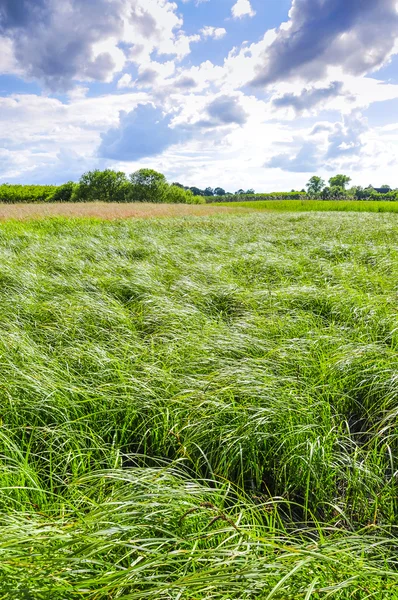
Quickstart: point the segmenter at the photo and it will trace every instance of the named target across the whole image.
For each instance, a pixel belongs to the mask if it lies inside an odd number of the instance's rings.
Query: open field
[[[109,203],[105,202],[71,203],[0,204],[0,221],[13,219],[18,220],[40,219],[49,217],[94,218],[109,220],[132,218],[138,219],[195,216],[210,216],[216,214],[243,214],[255,211],[284,212],[317,212],[332,211],[345,212],[349,211],[360,212],[398,212],[398,202],[345,201],[312,201],[278,200],[276,201],[267,201],[215,203],[202,205],[139,203]]]
[[[398,232],[396,214],[260,214],[115,221],[51,219],[22,222],[8,221],[0,224],[0,598],[6,600],[143,600],[361,600],[398,599],[398,375]],[[214,209],[210,207],[176,206],[178,210]]]
[[[273,200],[269,201],[235,202],[232,206],[250,209],[289,212],[320,212],[327,211],[350,212],[389,212],[398,213],[398,202],[388,201],[332,201],[310,200]],[[221,206],[231,206],[231,203],[221,203]]]
[[[40,219],[48,217],[89,217],[110,220],[128,218],[155,218],[194,216],[203,216],[217,214],[241,213],[246,211],[239,207],[226,207],[215,205],[156,204],[152,203],[119,203],[91,202],[89,203],[63,203],[21,204],[0,204],[0,221],[11,219],[23,220],[30,219]]]

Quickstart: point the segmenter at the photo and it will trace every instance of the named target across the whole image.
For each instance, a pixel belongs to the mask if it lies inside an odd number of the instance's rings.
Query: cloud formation
[[[304,143],[297,153],[292,156],[288,153],[283,153],[274,156],[263,166],[267,168],[277,168],[287,172],[304,173],[312,172],[318,167],[319,151],[317,143],[310,141]]]
[[[67,2],[40,0],[34,3],[23,0],[7,0],[2,4],[0,26],[3,36],[13,42],[15,60],[27,76],[43,81],[47,87],[53,90],[69,89],[74,78],[105,81],[115,68],[117,60],[122,60],[122,53],[116,49],[101,49],[100,43],[112,37],[120,37],[123,30],[123,22],[116,7],[117,2],[106,0],[71,0]]]
[[[232,15],[234,19],[240,19],[247,16],[250,17],[254,17],[256,14],[251,5],[250,0],[237,0],[231,9]]]
[[[393,50],[398,34],[398,13],[396,0],[293,0],[289,22],[279,29],[275,40],[266,51],[262,63],[257,69],[257,75],[252,83],[258,86],[263,86],[293,77],[299,76],[309,81],[324,77],[328,66],[339,65],[348,73],[361,74],[373,71],[382,65],[388,58]]]
[[[226,34],[227,33],[225,28],[218,27],[218,28],[211,26],[207,26],[203,28],[200,31],[204,38],[212,38],[217,40],[223,38]]]
[[[205,4],[195,0],[0,0],[0,73],[17,76],[0,78],[0,159],[3,180],[56,181],[77,177],[81,170],[111,166],[129,171],[128,161],[139,161],[193,186],[203,180],[211,185],[216,181],[226,188],[254,187],[260,191],[303,187],[310,173],[348,172],[357,184],[371,172],[384,181],[395,182],[398,151],[395,103],[398,97],[397,56],[386,71],[380,71],[376,78],[368,75],[398,50],[396,0],[286,0],[291,6],[289,21],[274,29],[276,12],[260,9],[261,0],[212,0]],[[248,89],[247,83],[256,78],[261,87]],[[257,20],[252,27],[244,27],[251,17]],[[368,123],[354,111],[361,111],[368,119]],[[91,82],[110,83],[98,87]],[[68,93],[55,96],[48,91]]]
[[[102,135],[102,140],[99,150],[99,157],[122,161],[136,161],[143,158],[159,155],[170,146],[182,140],[183,136],[181,129],[170,127],[171,117],[163,115],[162,111],[151,104],[139,104],[136,109],[130,112],[120,111],[120,124]]]
[[[201,40],[199,35],[187,36],[181,31],[182,21],[177,13],[177,4],[168,0],[33,0],[0,0],[0,51],[12,45],[14,59],[19,71],[27,77],[41,81],[51,91],[64,91],[70,89],[76,81],[111,81],[115,73],[120,72],[128,61],[139,63],[141,67],[149,67],[152,53],[173,55],[179,60],[190,52],[190,42]]]
[[[271,168],[278,168],[287,172],[312,172],[319,168],[333,169],[338,164],[342,166],[354,158],[358,158],[365,146],[362,135],[369,129],[366,120],[358,113],[353,113],[340,122],[332,124],[321,123],[316,125],[309,134],[316,139],[304,141],[294,140],[291,151],[273,156],[264,166]]]
[[[292,108],[299,113],[308,110],[325,102],[330,99],[338,96],[342,94],[343,86],[342,82],[336,81],[325,87],[305,89],[299,94],[287,93],[273,100],[273,105],[278,108]]]
[[[247,120],[247,115],[246,113],[240,104],[238,98],[234,96],[222,95],[210,103],[207,107],[207,114],[219,124],[227,125],[234,124],[243,125]]]

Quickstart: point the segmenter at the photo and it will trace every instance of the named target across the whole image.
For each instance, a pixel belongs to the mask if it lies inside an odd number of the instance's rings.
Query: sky
[[[351,176],[354,185],[398,186],[398,0],[0,0],[0,183],[59,183],[79,179],[84,171],[109,168],[130,173],[147,166],[163,172],[169,180],[200,187],[222,187],[229,191],[252,188],[259,192],[299,189],[316,173],[327,180],[337,172]]]

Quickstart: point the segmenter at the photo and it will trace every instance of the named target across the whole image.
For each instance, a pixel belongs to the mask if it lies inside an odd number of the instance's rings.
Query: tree
[[[192,193],[196,196],[204,196],[204,191],[194,186],[189,188]]]
[[[253,195],[255,194],[255,190],[251,188],[252,189],[248,189],[245,193],[248,195]]]
[[[210,197],[214,196],[214,192],[213,188],[209,187],[208,187],[204,190],[203,195],[207,197]]]
[[[51,202],[69,202],[73,201],[74,197],[78,196],[78,191],[79,185],[71,181],[70,181],[58,187],[54,193],[50,198]]]
[[[345,189],[347,185],[351,182],[351,178],[345,175],[339,174],[329,179],[329,183],[330,187],[340,187],[344,189]]]
[[[242,189],[240,189],[236,191],[235,194],[236,195],[244,195],[245,193],[246,192]]]
[[[224,196],[226,195],[226,191],[222,188],[218,187],[214,189],[214,195],[219,196]]]
[[[195,204],[199,203],[198,198],[194,196],[192,192],[181,187],[174,185],[167,186],[164,198],[164,202],[168,203],[172,203]],[[206,202],[201,197],[201,202]]]
[[[319,196],[325,187],[325,182],[321,177],[317,176],[313,176],[309,181],[306,186],[308,195],[313,196]]]
[[[117,172],[109,169],[104,171],[96,170],[87,172],[83,174],[79,182],[79,187],[75,194],[77,200],[85,202],[94,201],[117,202],[124,201],[128,192],[128,180],[124,172]]]
[[[137,171],[130,175],[131,189],[131,200],[138,202],[164,202],[167,189],[168,186],[164,175],[154,170],[145,168]]]
[[[341,186],[333,186],[329,187],[326,187],[322,190],[321,195],[322,199],[327,200],[340,200],[348,198],[348,192]]]

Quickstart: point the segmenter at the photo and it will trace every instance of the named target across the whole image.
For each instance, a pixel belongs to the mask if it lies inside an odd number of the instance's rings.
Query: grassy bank
[[[80,599],[249,600],[397,598],[397,482],[398,460],[397,407],[397,329],[398,233],[395,214],[260,214],[239,216],[102,222],[77,218],[0,224],[0,454],[0,598],[68,600]]]
[[[272,200],[269,201],[236,202],[232,206],[259,210],[301,212],[313,211],[317,212],[322,211],[355,212],[389,212],[398,213],[398,202],[380,201],[331,201],[309,200]],[[231,206],[231,203],[221,203],[222,206]]]

